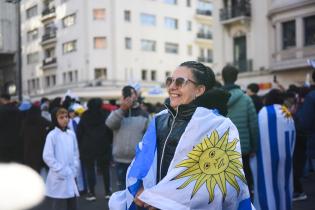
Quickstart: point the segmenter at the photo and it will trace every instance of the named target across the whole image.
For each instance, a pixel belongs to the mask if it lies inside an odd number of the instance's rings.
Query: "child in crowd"
[[[76,177],[79,166],[79,154],[76,137],[73,131],[72,131],[67,127],[69,120],[68,110],[61,108],[56,108],[52,114],[52,122],[55,127],[47,136],[43,154],[43,159],[48,166],[49,170],[46,182],[46,196],[51,200],[52,210],[76,210],[76,196],[79,196],[78,189],[76,183]]]

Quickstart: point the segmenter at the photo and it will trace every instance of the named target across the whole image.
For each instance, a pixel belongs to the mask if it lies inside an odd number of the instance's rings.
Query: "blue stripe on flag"
[[[150,123],[148,128],[142,140],[142,150],[140,150],[137,146],[135,160],[129,172],[128,177],[133,177],[139,179],[141,179],[145,177],[150,169],[154,159],[156,147],[156,135],[155,118],[153,118]]]
[[[290,182],[291,164],[291,142],[289,142],[294,140],[289,138],[291,137],[290,136],[289,131],[286,131],[285,134],[285,149],[286,153],[285,166],[285,184],[286,202],[286,210],[291,210],[291,204],[290,187]]]
[[[125,210],[137,210],[137,207],[135,203],[133,201],[132,203],[128,209]]]
[[[248,199],[243,200],[239,203],[238,210],[252,210],[251,206],[251,202],[250,198],[246,198]]]
[[[275,109],[273,105],[269,106],[267,106],[268,124],[269,135],[270,143],[271,161],[272,167],[272,171],[273,177],[272,175],[273,183],[273,188],[274,196],[276,204],[276,209],[280,209],[280,196],[278,186],[278,180],[277,182],[278,176],[278,170],[279,154],[278,147],[277,128],[277,121]]]
[[[291,142],[291,151],[295,150],[294,149],[295,135],[295,131],[292,131],[291,134],[291,140],[290,138]],[[292,153],[291,155],[293,155]]]
[[[268,205],[267,198],[265,181],[264,166],[262,156],[262,148],[260,136],[258,137],[259,147],[261,148],[258,148],[257,153],[257,182],[259,183],[257,183],[259,191],[258,196],[260,197],[258,198],[261,209],[268,210]]]
[[[133,195],[134,198],[136,195],[136,194],[141,186],[142,186],[143,183],[142,180],[136,180],[138,181],[134,184],[128,187],[128,191]],[[129,210],[135,210],[137,209],[135,204],[133,201],[132,203],[128,209]]]

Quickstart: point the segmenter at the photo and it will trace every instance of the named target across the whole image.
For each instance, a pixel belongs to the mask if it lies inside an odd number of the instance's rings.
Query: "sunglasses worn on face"
[[[194,81],[184,77],[176,77],[178,78],[167,77],[165,84],[167,88],[168,87],[174,82],[176,83],[174,83],[177,87],[181,87],[184,86],[189,82],[193,83],[193,84],[197,85],[198,84]]]

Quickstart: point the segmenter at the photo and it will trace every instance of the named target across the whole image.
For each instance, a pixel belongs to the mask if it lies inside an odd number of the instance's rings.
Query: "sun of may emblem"
[[[226,182],[228,182],[239,194],[240,188],[236,179],[236,176],[246,184],[246,181],[244,176],[241,171],[243,166],[240,160],[241,154],[235,150],[237,143],[240,140],[235,139],[229,143],[228,140],[229,134],[229,130],[226,131],[220,139],[218,133],[216,130],[211,133],[210,137],[204,138],[201,143],[195,146],[192,151],[188,154],[188,158],[179,163],[176,167],[186,167],[187,169],[182,172],[172,180],[175,180],[186,177],[190,177],[181,185],[176,189],[183,189],[192,182],[196,180],[191,197],[192,198],[201,187],[202,185],[206,184],[206,187],[209,193],[209,203],[214,200],[214,189],[217,184],[223,195],[223,199],[225,199],[227,191]]]
[[[290,111],[284,106],[281,106],[281,111],[284,117],[287,119],[291,118],[291,116],[292,116]]]

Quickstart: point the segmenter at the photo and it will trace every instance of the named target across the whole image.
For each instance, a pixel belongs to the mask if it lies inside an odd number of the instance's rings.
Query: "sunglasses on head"
[[[174,82],[175,86],[180,87],[184,86],[185,85],[189,82],[193,83],[193,84],[197,85],[198,84],[194,81],[184,77],[176,77],[178,78],[167,77],[165,84],[167,88],[168,87]]]

